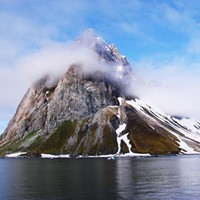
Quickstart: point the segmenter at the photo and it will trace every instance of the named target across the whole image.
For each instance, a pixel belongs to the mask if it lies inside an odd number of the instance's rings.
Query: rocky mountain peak
[[[125,56],[120,55],[119,51],[118,50],[113,44],[109,45],[100,37],[95,33],[93,29],[89,28],[80,35],[76,41],[77,46],[78,45],[82,45],[88,47],[96,52],[100,57],[102,59],[106,62],[109,63],[116,64],[120,64],[124,66],[129,65],[129,64]]]
[[[103,43],[103,39],[97,36],[93,29],[91,28],[86,29],[83,33],[80,34],[80,35],[76,40],[75,42],[78,44],[84,45],[91,46],[95,43],[99,41],[102,41]]]

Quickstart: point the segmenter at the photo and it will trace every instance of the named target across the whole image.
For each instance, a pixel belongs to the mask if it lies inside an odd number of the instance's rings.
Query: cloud
[[[199,120],[200,116],[199,109],[200,95],[197,88],[200,84],[199,73],[200,75],[200,68],[199,63],[191,63],[186,59],[182,57],[171,59],[162,57],[162,62],[159,57],[159,59],[152,58],[142,60],[138,63],[134,63],[136,75],[136,80],[133,84],[130,90],[134,93],[136,93],[139,97],[147,102],[149,102],[163,111],[171,115],[179,115],[185,117],[192,117]]]
[[[76,49],[70,52],[68,48],[68,41],[70,41],[86,28],[92,27],[108,41],[115,44],[124,55],[126,55],[129,61],[133,61],[133,67],[140,76],[138,83],[138,91],[144,98],[149,99],[157,106],[170,113],[175,109],[176,112],[198,117],[198,92],[195,93],[199,85],[198,76],[200,73],[198,69],[199,55],[199,13],[200,3],[194,0],[188,1],[159,1],[127,0],[126,3],[120,0],[114,3],[110,0],[94,1],[89,0],[85,1],[79,0],[70,1],[66,0],[42,0],[29,1],[23,0],[1,0],[0,3],[0,42],[1,46],[0,53],[0,120],[5,119],[9,120],[12,116],[19,102],[23,96],[28,86],[39,76],[49,71],[57,75],[65,70],[67,65],[76,59],[75,53]],[[79,51],[80,59],[87,59],[89,53],[83,58],[84,51]],[[188,99],[184,107],[183,102]],[[159,97],[157,103],[155,96]]]
[[[25,92],[32,82],[34,80],[48,69],[56,72],[56,67],[64,68],[64,63],[67,59],[64,54],[68,41],[80,32],[85,16],[81,14],[87,10],[88,2],[78,1],[74,2],[68,1],[36,1],[9,1],[0,1],[0,19],[1,17],[0,26],[0,42],[1,46],[0,53],[0,115],[0,120],[10,120],[15,111],[19,102],[23,96]],[[81,15],[77,15],[78,12]],[[77,26],[73,25],[76,23]],[[39,64],[41,60],[41,65]]]
[[[98,71],[105,71],[107,67],[106,63],[102,64],[97,54],[91,49],[86,46],[79,45],[73,44],[68,44],[68,45],[61,43],[50,43],[50,44],[39,50],[33,53],[28,55],[22,59],[18,62],[16,67],[18,72],[19,72],[20,76],[25,77],[26,81],[33,82],[46,74],[50,74],[50,77],[60,78],[67,70],[70,65],[75,64],[81,64],[84,72],[86,73]]]
[[[5,116],[5,113],[3,113],[3,108],[9,112],[11,110],[15,110],[20,101],[28,88],[31,84],[39,79],[45,75],[49,75],[50,78],[47,86],[51,86],[57,80],[64,75],[70,65],[75,64],[81,64],[82,68],[85,73],[91,73],[97,71],[107,71],[111,68],[105,63],[102,64],[97,54],[91,49],[83,45],[75,45],[75,43],[64,44],[60,42],[51,42],[39,50],[30,53],[20,59],[11,66],[1,66],[0,71],[0,96],[4,98],[0,98],[0,105],[1,111],[0,120],[3,120]]]

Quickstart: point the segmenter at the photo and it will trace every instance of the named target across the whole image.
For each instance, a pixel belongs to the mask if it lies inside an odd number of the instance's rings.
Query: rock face
[[[73,64],[69,66],[65,74],[53,85],[49,86],[48,84],[49,77],[47,76],[34,83],[28,90],[18,107],[16,113],[1,137],[0,144],[0,151],[1,155],[19,151],[51,153],[54,154],[70,154],[71,156],[86,155],[122,154],[127,153],[131,155],[135,153],[166,154],[174,154],[200,151],[200,123],[194,124],[194,130],[184,127],[181,122],[151,108],[151,107],[132,97],[132,101],[126,94],[126,89],[130,80],[131,69],[128,62],[125,57],[120,55],[117,49],[112,45],[108,45],[91,30],[88,30],[76,41],[76,45],[83,45],[93,50],[98,56],[100,65],[111,66],[108,72],[100,70],[86,74],[81,64]]]
[[[17,157],[30,158],[38,158],[42,157],[41,153],[39,152],[26,152],[28,153],[21,154]]]

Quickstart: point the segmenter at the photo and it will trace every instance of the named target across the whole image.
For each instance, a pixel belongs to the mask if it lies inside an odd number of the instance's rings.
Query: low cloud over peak
[[[198,105],[200,101],[200,95],[197,89],[200,84],[199,73],[200,75],[200,69],[198,63],[191,64],[187,59],[181,57],[177,58],[169,59],[169,57],[163,57],[161,62],[154,58],[148,59],[144,59],[137,63],[133,63],[136,77],[134,81],[130,90],[138,95],[142,99],[154,105],[165,112],[171,115],[178,115],[184,117],[191,117],[199,120],[200,116],[199,112]]]
[[[200,55],[199,42],[199,16],[200,2],[195,0],[185,1],[143,1],[144,0],[127,1],[123,5],[121,1],[116,1],[114,6],[112,0],[94,2],[78,0],[74,1],[51,1],[47,0],[39,1],[16,0],[11,1],[1,0],[0,5],[1,9],[0,14],[1,19],[0,24],[0,42],[1,46],[0,53],[0,120],[9,120],[12,116],[19,102],[29,85],[48,68],[54,73],[58,74],[65,70],[68,64],[68,59],[73,61],[73,55],[69,58],[65,56],[64,50],[68,48],[66,43],[74,38],[87,27],[91,27],[107,41],[115,44],[122,54],[127,56],[129,62],[133,61],[132,67],[137,73],[142,75],[144,79],[148,84],[142,90],[140,85],[135,89],[143,98],[152,101],[155,96],[162,97],[156,106],[160,107],[159,103],[164,102],[161,109],[170,108],[166,110],[171,112],[169,101],[165,102],[166,99],[175,95],[171,99],[174,105],[171,110],[178,108],[181,112],[188,111],[183,115],[188,115],[200,119],[198,105],[199,99],[198,92],[199,82],[198,78],[199,72]],[[39,58],[44,65],[39,66]],[[158,87],[162,90],[160,96]],[[184,106],[183,101],[187,99],[188,99]],[[123,12],[123,17],[119,14]],[[155,100],[153,104],[157,104]]]
[[[91,46],[85,45],[81,45],[77,43],[72,42],[65,44],[61,42],[48,42],[46,45],[39,49],[31,52],[23,56],[11,65],[6,65],[1,67],[1,74],[0,72],[1,82],[0,86],[1,96],[5,97],[0,99],[0,106],[12,110],[16,109],[16,108],[28,87],[34,82],[46,75],[48,75],[49,79],[48,82],[49,86],[62,77],[67,70],[70,65],[75,64],[80,64],[84,73],[92,73],[98,71],[106,72],[114,77],[113,68],[117,63],[119,61],[111,62],[107,62],[95,51],[96,49]],[[3,120],[3,113],[1,117]],[[15,92],[12,91],[17,91],[17,95]]]

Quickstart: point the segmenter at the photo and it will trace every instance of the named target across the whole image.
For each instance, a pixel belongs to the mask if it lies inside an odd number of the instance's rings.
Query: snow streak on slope
[[[179,145],[182,150],[182,153],[192,154],[196,153],[200,153],[200,149],[199,148],[195,148],[195,150],[192,146],[192,143],[195,142],[200,144],[200,124],[197,122],[193,120],[189,119],[182,119],[180,120],[165,114],[158,109],[152,106],[150,106],[146,104],[142,101],[138,99],[134,99],[136,100],[125,101],[127,103],[137,110],[138,113],[142,116],[148,119],[152,122],[158,126],[163,128],[175,136],[178,140]],[[152,129],[155,129],[152,125],[153,124],[149,125]]]
[[[117,138],[118,149],[117,154],[119,154],[121,150],[121,141],[123,140],[127,146],[129,151],[128,155],[129,154],[131,155],[132,151],[131,153],[131,147],[130,140],[128,138],[128,134],[130,133],[126,133],[123,135],[120,134],[125,130],[126,126],[126,125],[124,122],[123,124],[118,126],[120,127],[116,130]],[[120,103],[120,105],[118,111],[118,115],[119,119],[121,118],[120,107],[122,103],[122,98],[118,98],[118,99]]]
[[[176,119],[178,118],[173,117],[172,119],[178,123],[186,129],[190,131],[192,131],[192,132],[197,134],[197,137],[200,133],[200,123],[192,119],[188,118]]]
[[[125,135],[120,136],[120,132],[121,134],[123,130],[124,131],[126,127],[126,126],[125,122],[124,124],[120,125],[118,129],[116,130],[117,136],[118,151],[117,154],[119,154],[121,150],[121,141],[123,140],[126,144],[129,150],[129,153],[131,153],[131,146],[129,142],[130,142],[127,136],[128,136],[129,133],[123,134]]]

